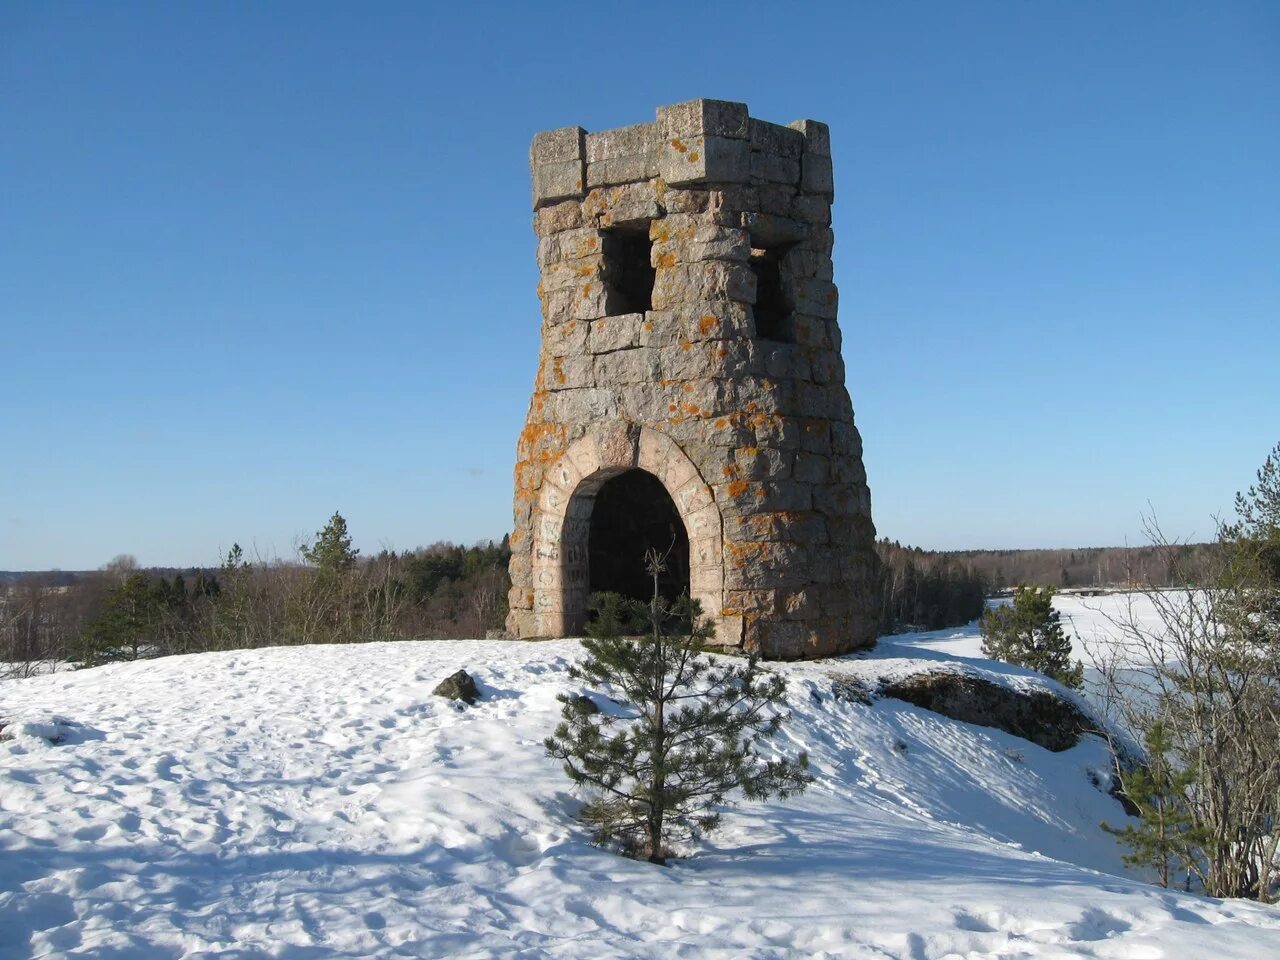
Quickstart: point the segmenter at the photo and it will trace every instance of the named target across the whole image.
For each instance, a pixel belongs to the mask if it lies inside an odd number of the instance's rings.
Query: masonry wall
[[[519,638],[580,631],[583,555],[593,493],[607,477],[636,466],[659,475],[676,501],[691,539],[691,590],[716,622],[719,642],[779,658],[826,655],[874,643],[877,566],[869,493],[840,351],[837,290],[832,280],[832,171],[827,127],[807,119],[784,127],[750,118],[744,104],[700,100],[659,108],[655,122],[592,134],[573,126],[536,135],[531,154],[542,311],[542,346],[527,422],[518,443],[508,631]],[[651,300],[636,310],[636,271],[616,251],[635,249],[638,232],[649,244]]]

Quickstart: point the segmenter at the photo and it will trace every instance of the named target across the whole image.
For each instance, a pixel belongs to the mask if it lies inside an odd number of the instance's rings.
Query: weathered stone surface
[[[839,353],[838,295],[832,280],[830,143],[826,126],[807,120],[785,127],[750,118],[743,104],[701,99],[658,109],[656,121],[590,134],[572,126],[537,136],[532,151],[543,323],[541,356],[526,425],[517,448],[508,632],[520,637],[580,632],[591,585],[591,534],[597,496],[613,478],[633,468],[651,473],[667,492],[688,538],[688,589],[714,623],[716,643],[785,658],[828,655],[870,644],[876,635],[876,564],[869,492]]]
[[[963,722],[1000,729],[1053,751],[1063,751],[1076,745],[1083,734],[1097,731],[1099,726],[1070,701],[1048,689],[1027,691],[1017,690],[976,675],[951,671],[930,671],[882,683],[879,690],[881,696],[899,699]]]
[[[830,158],[831,154],[829,129],[826,124],[812,120],[804,119],[791,122],[788,127],[797,131],[804,137],[804,150],[809,153]]]
[[[709,135],[700,135],[686,138],[673,137],[663,145],[658,160],[659,174],[665,182],[674,186],[701,183],[730,183],[747,181],[750,176],[750,151],[747,141]]]
[[[744,140],[749,136],[749,119],[747,105],[743,103],[705,99],[698,99],[657,108],[657,124],[666,138],[690,138],[700,135],[705,135]]]
[[[447,699],[461,701],[472,706],[480,698],[480,694],[473,678],[464,670],[459,670],[442,681],[432,690],[433,694]]]

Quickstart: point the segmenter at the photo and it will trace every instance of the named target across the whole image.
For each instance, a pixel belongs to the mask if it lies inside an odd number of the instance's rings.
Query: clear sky
[[[1101,545],[1142,542],[1140,516],[1150,502],[1171,534],[1205,538],[1280,435],[1280,7],[1277,3],[678,3],[344,4],[8,3],[0,19],[0,569],[95,567],[124,551],[148,565],[210,564],[234,541],[283,554],[340,508],[364,550],[501,536],[510,526],[511,467],[536,365],[539,318],[526,151],[536,130],[575,124],[596,130],[650,120],[657,105],[704,96],[748,102],[752,115],[782,123],[808,116],[831,124],[836,182],[836,266],[848,375],[881,535],[934,548]]]

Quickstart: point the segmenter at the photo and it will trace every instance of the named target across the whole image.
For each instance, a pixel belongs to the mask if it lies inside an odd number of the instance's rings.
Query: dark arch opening
[[[652,578],[646,570],[645,553],[651,548],[668,554],[665,571],[659,575],[658,589],[662,598],[670,603],[689,591],[689,544],[684,524],[674,503],[660,480],[644,470],[632,469],[606,481],[597,493],[592,511],[588,539],[589,589],[591,593],[607,591],[632,599],[648,602],[652,595]]]

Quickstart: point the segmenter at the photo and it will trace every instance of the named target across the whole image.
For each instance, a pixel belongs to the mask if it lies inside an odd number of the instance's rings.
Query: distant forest
[[[338,514],[296,561],[249,559],[235,550],[217,568],[139,569],[132,558],[121,556],[97,571],[0,572],[0,664],[25,665],[62,659],[83,662],[276,644],[479,636],[501,630],[506,611],[508,549],[505,541],[462,546],[444,542],[400,554],[384,551],[365,559],[351,548],[344,522]],[[885,539],[876,544],[881,561],[881,619],[884,632],[938,629],[966,624],[980,616],[987,597],[1023,583],[1049,585],[1059,589],[1105,589],[1137,584],[1180,586],[1174,571],[1197,573],[1212,556],[1213,545],[1042,550],[929,551]]]

